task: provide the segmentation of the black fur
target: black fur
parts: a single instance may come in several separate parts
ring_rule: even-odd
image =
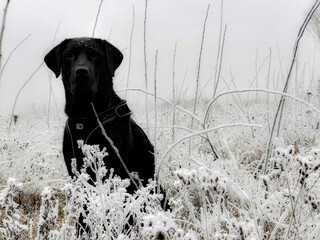
[[[76,38],[72,39],[67,39],[50,51],[45,57],[45,62],[50,69],[54,72],[57,78],[61,73],[65,91],[66,102],[65,111],[68,117],[64,133],[63,148],[63,154],[69,175],[73,177],[75,176],[71,168],[71,159],[76,158],[78,171],[83,163],[83,156],[82,152],[78,147],[77,140],[83,140],[88,144],[99,144],[101,149],[106,146],[109,155],[105,159],[105,163],[108,169],[113,168],[115,174],[123,178],[129,177],[112,148],[99,129],[97,120],[92,108],[91,103],[93,104],[97,112],[107,134],[112,140],[119,152],[130,172],[137,172],[143,184],[147,183],[149,179],[154,177],[154,162],[153,147],[143,130],[130,118],[130,112],[123,100],[114,92],[112,78],[116,70],[122,62],[123,56],[119,50],[108,42],[104,40],[92,38]],[[128,192],[133,193],[135,188],[131,182]],[[93,172],[88,171],[91,178],[95,179]],[[117,114],[116,109],[119,106],[118,110],[123,114]]]

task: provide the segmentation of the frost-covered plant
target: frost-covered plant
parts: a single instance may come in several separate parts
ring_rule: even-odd
[[[184,235],[184,231],[176,224],[175,220],[172,215],[172,214],[169,213],[160,212],[153,214],[149,214],[143,217],[143,227],[141,231],[141,235],[143,239],[148,239],[152,240],[161,239],[184,239],[182,238]]]
[[[12,177],[16,178],[20,182],[32,182],[32,184],[28,184],[24,186],[24,190],[40,191],[46,186],[51,184],[52,185],[62,187],[64,179],[67,174],[63,160],[61,149],[61,133],[59,124],[53,124],[49,129],[45,121],[38,116],[31,120],[27,117],[17,124],[13,126],[10,134],[5,130],[6,124],[0,121],[0,128],[4,130],[0,135],[0,172],[2,180]]]
[[[59,132],[35,122],[36,128],[29,127],[35,132],[26,131],[31,123],[23,123],[13,126],[10,136],[0,136],[0,170],[4,180],[9,176],[17,177],[19,182],[24,179],[23,191],[27,191],[36,186],[42,189],[48,184],[62,183],[64,195],[58,204],[61,210],[49,235],[48,239],[77,239],[76,227],[80,214],[91,231],[84,239],[113,239],[122,240],[162,238],[167,239],[298,239],[318,239],[320,235],[320,205],[319,138],[317,133],[319,118],[304,111],[298,111],[296,121],[292,121],[293,117],[284,117],[283,122],[285,137],[276,139],[273,157],[268,163],[267,174],[262,175],[260,166],[265,157],[265,143],[268,136],[267,125],[263,130],[245,129],[236,127],[209,134],[210,139],[222,157],[216,159],[205,141],[201,138],[195,137],[189,153],[189,145],[182,142],[171,149],[162,166],[159,179],[165,188],[171,205],[171,213],[165,212],[160,208],[159,200],[161,196],[156,194],[154,181],[131,196],[126,190],[130,181],[116,177],[111,169],[106,169],[102,158],[108,158],[107,148],[101,150],[96,146],[81,145],[85,154],[85,166],[77,173],[77,179],[64,181],[67,174],[60,151],[61,143]],[[221,105],[221,109],[215,109],[211,124],[213,126],[228,122],[244,122],[248,118],[250,123],[265,123],[267,118],[265,105],[255,105],[254,112],[248,104],[248,116],[239,115],[234,106]],[[37,221],[41,219],[37,206],[30,215],[21,198],[13,196],[13,203],[22,204],[15,207],[16,216],[9,218],[5,212],[6,206],[1,204],[3,213],[0,218],[1,238],[10,237],[10,229],[5,226],[1,219],[12,221],[11,226],[31,221],[34,228],[41,225]],[[158,164],[172,142],[172,128],[167,125],[171,111],[160,113],[157,134]],[[179,114],[176,118],[175,138],[179,139],[193,131],[202,130],[202,126],[195,122],[193,130],[188,129],[189,115]],[[30,237],[36,235],[39,229],[29,229],[27,233]],[[87,173],[88,168],[95,173],[93,180]],[[57,195],[52,191],[52,200],[56,201]],[[294,113],[290,106],[288,101],[288,113]],[[6,196],[7,185],[0,196]],[[92,180],[95,184],[89,184],[88,180]],[[40,201],[36,198],[31,201]]]
[[[52,191],[49,187],[45,187],[42,192],[41,195],[42,199],[42,203],[40,209],[40,215],[39,217],[37,229],[38,229],[37,235],[37,239],[52,239],[56,237],[57,235],[57,230],[55,230],[57,218],[58,216],[58,208],[59,202],[56,200],[55,204],[52,199]]]
[[[270,216],[274,216],[269,220],[271,228],[270,235],[272,239],[281,235],[285,234],[287,239],[295,238],[301,234],[308,234],[308,236],[319,236],[319,231],[318,229],[320,225],[315,222],[313,218],[318,218],[320,205],[319,193],[320,189],[318,182],[320,177],[320,148],[312,149],[309,153],[305,154],[297,153],[295,147],[291,145],[285,148],[277,148],[271,163],[273,168],[268,175],[261,179],[266,190],[265,201],[262,206]]]
[[[99,239],[116,239],[124,235],[134,239],[138,236],[145,215],[161,211],[160,202],[162,195],[156,193],[156,183],[153,181],[149,182],[147,186],[139,189],[132,195],[128,193],[126,189],[130,183],[128,179],[121,179],[113,174],[113,169],[106,170],[103,158],[108,156],[106,149],[100,150],[98,145],[83,145],[80,141],[80,146],[84,154],[84,165],[78,173],[76,169],[76,161],[73,159],[73,170],[77,177],[72,183],[68,184],[64,187],[64,191],[67,197],[67,202],[64,209],[65,219],[60,232],[60,236],[74,238],[75,234],[75,229],[70,222],[78,220],[81,214],[84,222],[90,230],[87,232],[91,236],[95,236]],[[86,171],[89,167],[95,174],[95,179],[91,179]],[[88,180],[94,180],[94,184],[89,184]]]
[[[7,182],[7,187],[1,191],[0,196],[0,207],[5,209],[5,217],[3,220],[3,227],[0,228],[0,231],[9,239],[21,239],[22,235],[24,231],[28,230],[27,226],[21,222],[21,215],[19,212],[19,207],[20,207],[14,200],[18,192],[21,187],[21,184],[17,182],[17,180],[13,178],[9,178]]]
[[[174,211],[177,216],[187,216],[187,218],[182,218],[181,221],[183,225],[195,228],[200,236],[204,237],[213,236],[220,229],[221,233],[224,231],[217,225],[219,225],[217,217],[223,214],[225,193],[226,193],[226,180],[222,173],[205,167],[200,167],[197,169],[179,169],[175,171],[176,180],[175,180],[174,185],[177,197],[171,200],[171,204],[175,210]],[[193,236],[190,232],[189,236]]]

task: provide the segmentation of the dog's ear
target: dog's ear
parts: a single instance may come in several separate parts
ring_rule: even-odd
[[[111,44],[105,40],[102,40],[102,44],[104,45],[107,61],[107,66],[111,76],[114,76],[115,71],[120,65],[123,59],[123,54],[115,47]]]
[[[61,51],[62,45],[68,40],[64,40],[64,41],[55,47],[45,56],[44,60],[49,69],[53,71],[55,74],[57,79],[59,77],[61,70]]]

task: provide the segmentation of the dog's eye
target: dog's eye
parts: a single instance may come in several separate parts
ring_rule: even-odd
[[[94,51],[90,52],[90,57],[94,60],[99,60],[100,58],[100,54],[97,52]]]
[[[66,61],[70,61],[73,60],[74,56],[71,52],[69,52],[65,54],[64,58]]]

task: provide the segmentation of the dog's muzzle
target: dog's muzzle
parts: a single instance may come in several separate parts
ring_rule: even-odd
[[[94,76],[88,67],[84,66],[80,66],[75,68],[73,74],[71,83],[72,89],[74,95],[77,96],[84,98],[91,97],[94,93],[95,85],[95,81]]]
[[[85,66],[80,66],[81,67],[77,67],[75,70],[75,77],[78,78],[88,78],[89,76],[89,68]]]

